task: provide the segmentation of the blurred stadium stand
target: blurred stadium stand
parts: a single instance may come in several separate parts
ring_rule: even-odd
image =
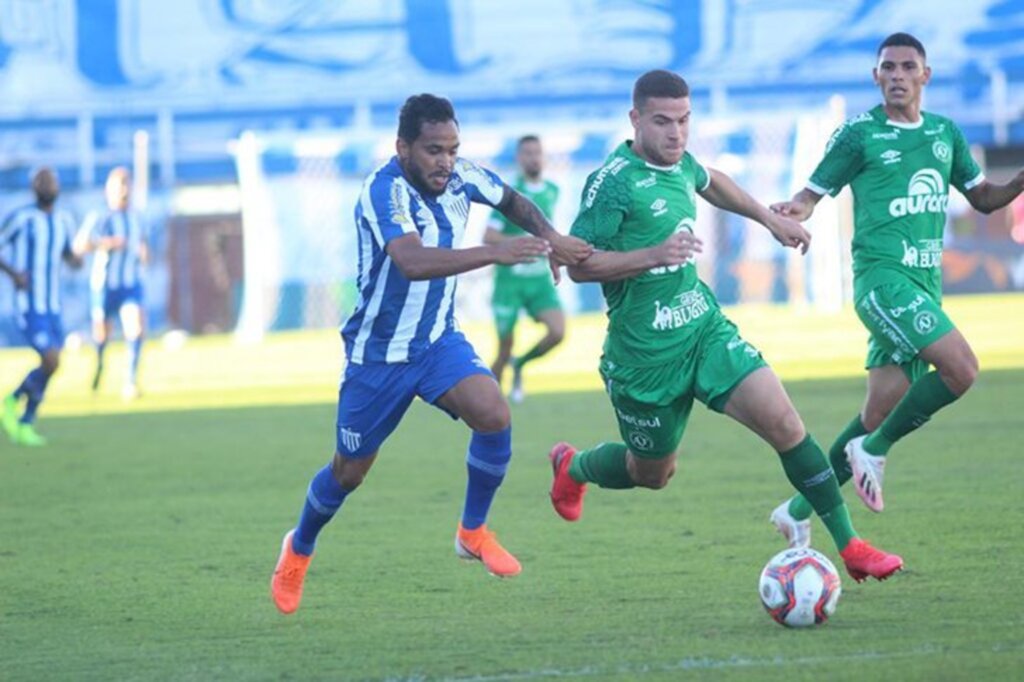
[[[0,0],[0,211],[26,202],[29,169],[44,164],[57,167],[65,188],[64,204],[80,216],[103,203],[99,189],[109,168],[132,161],[139,130],[149,134],[144,156],[150,179],[147,208],[158,257],[146,291],[153,328],[179,327],[194,332],[231,330],[241,321],[251,332],[335,324],[351,301],[351,202],[363,174],[390,152],[399,104],[409,93],[431,91],[453,98],[467,140],[466,155],[509,173],[515,139],[524,132],[540,133],[552,154],[551,175],[564,185],[558,225],[567,228],[582,179],[628,131],[629,91],[637,74],[654,66],[677,70],[691,83],[696,114],[691,147],[706,163],[724,168],[766,202],[787,194],[804,179],[793,167],[801,116],[834,123],[833,96],[842,96],[848,113],[863,111],[879,101],[869,73],[878,43],[893,30],[911,31],[924,41],[935,74],[926,94],[926,108],[956,119],[996,180],[1022,165],[1024,150],[1024,0],[934,0],[926,4],[889,0],[780,1],[648,0],[495,3],[482,0],[280,0],[184,0],[169,4],[136,0]],[[705,210],[707,233],[715,229],[707,275],[723,300],[821,301],[814,279],[842,262],[843,227],[834,220],[836,253],[803,269],[759,232]],[[1024,290],[1024,209],[1019,202],[1013,209],[981,217],[954,202],[948,238],[947,279],[951,291]],[[239,185],[239,139],[252,132],[251,170],[269,194],[260,206],[277,247],[251,248],[252,192]],[[469,316],[486,314],[488,273],[474,273],[460,283],[460,311]],[[85,275],[68,278],[66,322],[70,330],[86,326]],[[9,325],[10,286],[0,283],[0,341],[21,342]],[[588,309],[600,304],[592,287],[567,290],[573,308]]]

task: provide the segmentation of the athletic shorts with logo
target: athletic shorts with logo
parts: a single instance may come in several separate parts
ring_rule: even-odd
[[[52,313],[39,314],[39,313],[28,312],[18,317],[18,325],[28,344],[39,354],[43,355],[50,350],[60,350],[63,346],[65,337],[61,320],[59,315]]]
[[[954,329],[955,326],[935,299],[922,289],[910,283],[890,283],[873,288],[859,300],[856,307],[857,314],[870,334],[866,364],[867,369],[890,365],[899,365],[910,381],[914,381],[928,371],[928,364],[917,355],[921,350]]]
[[[536,321],[544,311],[561,309],[561,305],[555,286],[549,276],[540,277],[522,278],[517,281],[496,283],[492,297],[492,308],[499,337],[503,338],[511,335],[518,319],[520,310],[525,310],[530,317]]]
[[[446,333],[411,363],[387,363],[347,364],[340,387],[336,426],[336,451],[346,457],[359,458],[373,454],[398,425],[414,398],[418,396],[426,402],[437,406],[437,401],[464,378],[477,374],[493,375],[461,333],[452,331]],[[458,417],[445,410],[454,420]]]
[[[687,349],[681,349],[681,356],[670,364],[650,367],[627,367],[602,359],[600,372],[611,400],[622,438],[635,456],[646,458],[662,458],[675,452],[682,438],[695,398],[717,412],[722,412],[733,391],[747,375],[767,365],[759,351],[739,336],[737,326],[717,310],[704,325],[694,343]]]

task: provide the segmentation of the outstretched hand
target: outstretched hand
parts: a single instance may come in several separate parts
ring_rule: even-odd
[[[774,213],[794,220],[800,222],[807,220],[811,215],[813,211],[813,206],[804,202],[803,201],[785,201],[772,204],[769,208]]]
[[[799,248],[802,254],[806,254],[811,243],[811,235],[800,223],[780,212],[773,212],[766,226],[779,243],[786,247],[793,248]]]
[[[531,262],[552,252],[551,245],[547,240],[531,236],[504,239],[493,245],[495,253],[495,262],[500,264],[509,265]]]

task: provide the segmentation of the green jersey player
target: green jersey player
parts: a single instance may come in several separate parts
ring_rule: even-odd
[[[556,444],[549,455],[555,473],[550,497],[557,513],[571,522],[579,518],[587,482],[611,489],[663,488],[675,471],[676,453],[695,399],[747,426],[779,453],[784,471],[796,489],[807,497],[830,531],[851,576],[859,581],[871,576],[881,580],[902,568],[902,558],[877,550],[857,536],[825,454],[808,432],[776,375],[720,309],[712,292],[698,277],[693,257],[701,245],[693,234],[697,193],[713,205],[762,223],[783,246],[807,248],[810,237],[800,224],[759,204],[723,173],[703,167],[686,149],[691,108],[687,83],[675,73],[659,70],[646,73],[635,83],[630,117],[636,140],[621,144],[586,182],[579,214],[570,233],[594,245],[594,254],[568,270],[575,281],[600,281],[608,306],[608,328],[600,369],[624,442],[604,443],[579,453],[567,443]]]
[[[866,364],[868,376],[866,401],[858,415],[848,424],[831,448],[830,458],[840,484],[852,478],[858,495],[873,512],[883,510],[882,484],[886,455],[894,443],[929,420],[932,415],[964,394],[975,381],[979,364],[970,346],[941,308],[942,250],[949,186],[956,187],[975,209],[987,213],[1006,205],[1024,189],[1024,170],[1004,186],[988,182],[971,157],[963,134],[952,120],[921,110],[922,90],[931,77],[923,45],[911,35],[896,32],[881,43],[873,74],[885,103],[851,119],[837,130],[806,187],[789,200],[771,208],[798,220],[806,220],[824,194],[835,196],[845,184],[851,186],[854,199],[853,265],[855,310],[870,334]],[[771,520],[793,546],[808,545],[810,505],[801,495],[773,510]]]
[[[514,265],[496,265],[492,303],[499,344],[498,355],[490,368],[500,384],[506,366],[511,362],[513,377],[509,397],[512,402],[521,402],[523,398],[522,370],[527,363],[542,356],[559,344],[564,337],[565,319],[547,259],[537,259],[536,261]],[[552,220],[559,192],[558,186],[542,177],[544,161],[540,139],[534,135],[526,135],[518,140],[516,158],[521,174],[513,185],[514,189],[533,201],[548,219]],[[545,326],[546,334],[528,351],[515,359],[511,356],[514,339],[514,329],[521,309]],[[524,231],[495,210],[485,232],[484,243],[494,244],[506,239],[523,237]]]

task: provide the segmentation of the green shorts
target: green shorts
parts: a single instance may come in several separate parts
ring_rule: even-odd
[[[936,300],[923,290],[909,283],[893,283],[879,286],[871,290],[858,301],[856,309],[858,315],[870,334],[866,364],[867,369],[891,365],[899,365],[912,383],[928,371],[928,364],[918,356],[921,350],[954,329],[954,325]]]
[[[492,308],[499,337],[504,338],[512,334],[518,318],[520,310],[525,310],[535,321],[544,311],[561,309],[561,303],[554,285],[549,276],[524,278],[519,281],[495,283],[492,299]]]
[[[682,438],[695,398],[716,412],[723,412],[733,390],[752,372],[767,365],[758,350],[740,337],[736,326],[721,313],[713,313],[713,317],[704,326],[694,344],[677,359],[668,364],[649,367],[626,367],[602,358],[600,371],[613,406],[622,438],[635,456],[656,459],[665,457],[675,452]]]

